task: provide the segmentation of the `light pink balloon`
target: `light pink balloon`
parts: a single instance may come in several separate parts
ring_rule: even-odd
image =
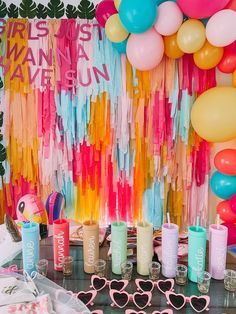
[[[229,45],[236,40],[236,12],[232,10],[228,9],[224,10],[222,10],[213,15],[209,20],[206,26],[206,36],[208,41],[213,45],[219,47],[224,47]]]
[[[127,57],[130,62],[136,69],[141,70],[150,70],[154,68],[161,62],[164,52],[164,45],[163,41],[162,36],[155,31],[153,27],[146,32],[138,34],[131,34],[128,40],[127,47]]]
[[[157,20],[154,26],[156,30],[156,31],[162,35],[167,36],[171,35],[177,32],[181,25],[183,21],[183,14],[182,12],[176,3],[171,1],[167,1],[159,5],[157,11]]]

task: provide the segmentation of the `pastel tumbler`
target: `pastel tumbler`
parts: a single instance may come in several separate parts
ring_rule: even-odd
[[[198,226],[190,226],[188,229],[188,277],[192,282],[196,282],[197,284],[197,278],[199,273],[203,272],[205,269],[206,247],[206,229],[202,227]]]
[[[224,273],[226,266],[227,244],[228,233],[228,229],[227,227],[222,225],[212,224],[209,228],[209,271],[212,277],[212,278],[220,280],[224,279]]]
[[[138,274],[145,276],[149,275],[149,265],[152,261],[153,253],[153,225],[149,223],[145,223],[141,222],[137,224],[137,270]]]
[[[174,278],[176,275],[177,260],[178,254],[178,247],[179,229],[178,225],[171,223],[166,223],[162,225],[162,275],[168,278]]]
[[[121,263],[127,260],[127,224],[122,221],[116,222],[118,221],[116,221],[112,223],[111,228],[111,237],[112,241],[111,245],[112,251],[112,272],[115,274],[120,275],[121,273]]]
[[[24,223],[22,227],[22,241],[23,261],[23,268],[30,276],[33,271],[36,271],[36,265],[39,260],[39,224],[37,223],[32,222],[30,223]]]
[[[83,225],[83,246],[84,266],[84,271],[87,273],[94,273],[94,264],[99,258],[99,226],[97,222],[95,221],[85,221]]]
[[[53,237],[54,257],[54,269],[58,271],[62,271],[63,269],[63,261],[64,257],[69,256],[69,224],[68,220],[64,219],[58,219],[53,222]]]

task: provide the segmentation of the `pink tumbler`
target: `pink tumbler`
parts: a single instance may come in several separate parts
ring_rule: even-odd
[[[53,222],[53,234],[54,254],[54,269],[58,271],[62,271],[63,269],[63,261],[64,257],[69,256],[69,222],[65,219],[58,219]]]
[[[178,243],[179,229],[178,225],[171,223],[166,223],[162,225],[162,275],[168,278],[174,278],[176,275],[177,260],[178,252]]]
[[[224,273],[226,264],[227,246],[228,229],[227,227],[222,225],[212,224],[209,228],[209,240],[210,244],[209,253],[209,271],[212,277],[212,278],[220,280],[224,279]]]

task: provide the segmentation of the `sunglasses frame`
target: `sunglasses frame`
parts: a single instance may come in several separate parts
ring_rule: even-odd
[[[82,302],[83,302],[83,301],[79,299],[79,296],[82,294],[86,294],[90,293],[92,294],[92,298],[91,299],[88,303],[84,303],[86,307],[87,306],[89,305],[93,306],[94,305],[93,301],[97,295],[97,291],[95,290],[90,290],[88,291],[79,291],[78,293],[74,293],[73,295]]]
[[[109,290],[114,290],[122,292],[120,291],[122,291],[128,286],[129,282],[128,280],[120,280],[112,279],[114,280],[109,280],[104,277],[100,277],[96,275],[92,275],[91,279],[91,283],[90,288],[92,288],[97,291],[100,291],[104,289],[107,285],[109,286]],[[96,289],[93,284],[93,282],[96,278],[105,280],[105,283],[103,287],[99,289]],[[111,289],[111,284],[114,282],[119,282],[117,283],[122,282],[124,284],[123,288],[121,290]]]
[[[133,294],[129,294],[128,292],[124,291],[119,291],[111,289],[109,293],[113,303],[111,305],[112,307],[116,306],[120,308],[124,308],[131,300],[135,305],[135,306],[142,310],[143,309],[147,307],[147,306],[151,306],[152,293],[150,292],[144,292],[142,293],[136,292]],[[123,306],[118,305],[113,296],[114,293],[125,293],[127,296],[127,301],[125,305]],[[136,296],[134,295],[146,295],[148,296],[148,300],[147,304],[143,307],[140,307],[136,302],[134,297]]]
[[[190,297],[187,297],[182,294],[177,294],[171,291],[167,291],[165,294],[167,300],[167,304],[170,305],[177,310],[181,310],[186,304],[187,303],[189,303],[191,307],[195,312],[200,313],[204,311],[209,311],[208,304],[209,306],[210,301],[210,297],[208,296],[196,296],[194,295]],[[193,298],[201,299],[200,298],[207,300],[206,301],[206,305],[203,309],[199,311],[195,309],[191,302]],[[184,300],[184,302],[182,306],[178,308],[174,306],[170,300],[170,295],[172,294],[176,296],[182,296]]]
[[[139,291],[146,292],[152,292],[155,286],[156,286],[161,293],[165,294],[167,292],[165,292],[160,288],[159,284],[162,282],[169,282],[171,283],[171,287],[169,291],[174,291],[174,283],[175,285],[174,279],[159,280],[156,282],[154,282],[151,280],[135,279],[135,283],[137,287],[138,292]],[[144,291],[140,286],[140,282],[147,282],[152,284],[152,289],[149,291]]]
[[[146,312],[144,311],[138,311],[138,312],[134,310],[130,309],[127,309],[125,312],[125,314],[146,314]],[[171,309],[166,309],[162,311],[161,312],[157,311],[152,312],[152,314],[173,314],[173,310]]]

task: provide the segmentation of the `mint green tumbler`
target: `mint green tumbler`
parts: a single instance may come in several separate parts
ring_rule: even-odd
[[[127,260],[127,224],[124,222],[120,221],[116,221],[112,223],[111,228],[111,238],[112,244],[111,242],[112,250],[112,273],[120,275],[121,273],[121,263],[122,263]]]
[[[198,226],[190,226],[188,229],[188,277],[190,281],[198,283],[197,282],[197,278],[199,273],[203,272],[205,270],[206,248],[206,229],[202,227]]]

